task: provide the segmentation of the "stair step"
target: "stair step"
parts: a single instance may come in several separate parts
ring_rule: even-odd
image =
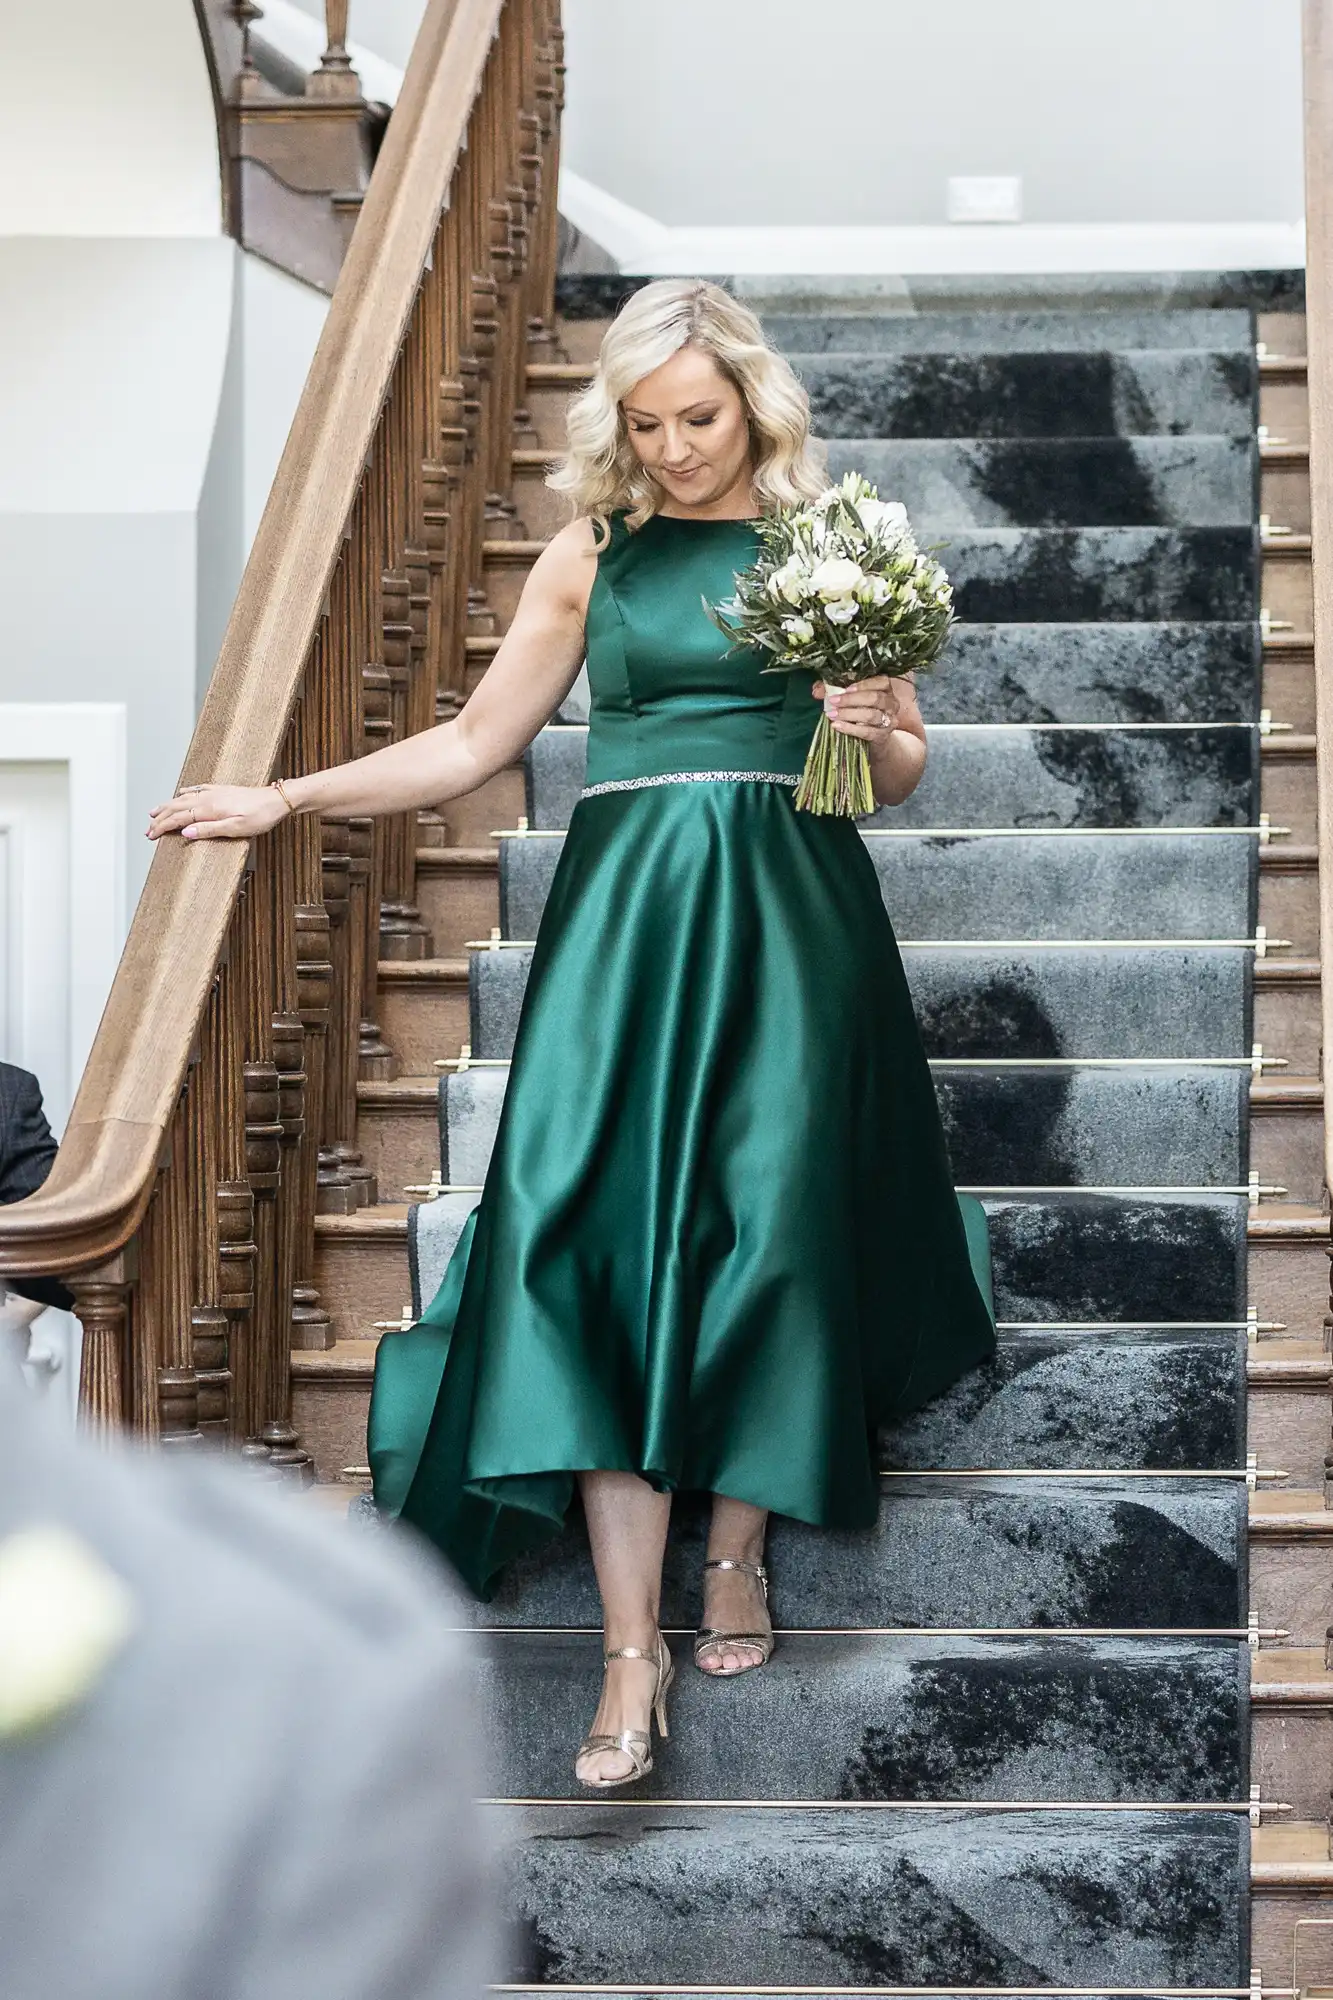
[[[956,1183],[961,1186],[1062,1186],[1235,1187],[1248,1171],[1249,1068],[1205,1065],[1090,1067],[1069,1066],[936,1067],[933,1078]],[[508,1067],[471,1068],[440,1078],[441,1170],[446,1184],[479,1186],[486,1177],[508,1080]],[[1318,1086],[1272,1081],[1263,1104],[1269,1117],[1286,1092],[1295,1113],[1320,1104]],[[379,1102],[399,1085],[362,1085],[361,1102]]]
[[[972,622],[1158,621],[1247,621],[1258,617],[1252,526],[1220,527],[962,528],[951,534],[947,562],[959,618]],[[487,596],[502,623],[510,615],[526,572],[545,543],[517,540],[485,543]]]
[[[1142,827],[1243,827],[1258,816],[1258,737],[1245,725],[1224,724],[1160,727],[1033,726],[1026,724],[964,725],[932,724],[925,775],[909,799],[860,823],[867,828]],[[542,830],[567,828],[586,778],[586,727],[556,727],[543,730],[527,751],[531,825]],[[1281,738],[1287,757],[1296,753]]]
[[[783,1635],[767,1669],[733,1682],[715,1682],[690,1667],[689,1640],[674,1642],[678,1678],[671,1702],[672,1735],[656,1752],[654,1773],[636,1796],[675,1799],[895,1800],[1018,1800],[1235,1801],[1246,1792],[1242,1748],[1249,1649],[1227,1640],[925,1637],[878,1633]],[[486,1635],[482,1683],[492,1723],[490,1789],[504,1799],[574,1798],[571,1750],[586,1729],[601,1666],[600,1635],[511,1631]]]
[[[1243,1818],[1216,1813],[907,1811],[891,1807],[800,1809],[594,1803],[495,1807],[510,1905],[507,1979],[558,1985],[587,1982],[746,1986],[775,1983],[833,1989],[887,1984],[1112,1986],[1236,1984],[1248,1975],[1244,1914],[1250,1831]]]
[[[1201,348],[1142,348],[1132,353],[1045,350],[950,354],[787,353],[807,390],[821,437],[862,442],[1013,441],[1020,450],[1032,444],[1060,443],[1092,464],[1107,444],[1207,447],[1217,434],[1251,452],[1254,445],[1253,397],[1257,372],[1252,358]],[[1242,518],[1249,519],[1249,493]]]
[[[932,1057],[1138,1057],[1186,1059],[1248,1053],[1247,1024],[1252,981],[1270,1000],[1279,983],[1318,988],[1317,961],[1258,960],[1246,947],[1153,946],[1092,947],[1073,943],[1026,950],[1022,945],[911,946],[902,957],[926,1053]],[[474,951],[470,965],[473,1053],[491,1059],[510,1057],[532,956],[530,947]],[[1269,1053],[1291,1056],[1290,1043],[1255,1022],[1254,1034]]]
[[[1243,1424],[1247,1353],[1244,1327],[1071,1327],[1001,1327],[996,1360],[970,1374],[944,1396],[880,1435],[879,1462],[884,1470],[1040,1469],[1223,1470],[1244,1464]],[[293,1355],[293,1377],[298,1384],[368,1391],[377,1341],[343,1339],[331,1351]],[[318,1418],[317,1464],[330,1478],[363,1459],[363,1404]],[[1326,1388],[1327,1371],[1321,1379],[1299,1378],[1298,1388]],[[1321,1473],[1325,1437],[1310,1462]]]
[[[1243,1275],[1247,1205],[1243,1196],[1187,1192],[1141,1195],[1056,1189],[1033,1194],[984,1196],[990,1227],[997,1317],[1005,1321],[1068,1323],[1092,1321],[1242,1320],[1246,1302]],[[474,1195],[453,1195],[414,1210],[414,1279],[418,1300],[433,1296]],[[1320,1240],[1308,1222],[1287,1220],[1284,1247],[1313,1248]]]
[[[1242,380],[1254,362],[1254,339],[1249,310],[1201,308],[1170,309],[1118,307],[1077,310],[1001,307],[993,309],[895,311],[763,310],[762,319],[767,338],[787,354],[926,355],[1091,354],[1112,355],[1192,349],[1231,355]]]
[[[1078,623],[958,624],[951,635],[946,665],[920,682],[919,701],[928,723],[1116,722],[1255,722],[1261,705],[1283,715],[1281,703],[1256,700],[1261,646],[1258,627],[1251,621]],[[468,658],[479,665],[493,658],[501,638],[477,636],[466,641]],[[513,544],[488,544],[488,558],[508,567]],[[1280,655],[1289,635],[1277,634],[1269,643]],[[545,544],[532,541],[527,565]]]
[[[1106,1628],[1234,1628],[1240,1619],[1246,1492],[1239,1479],[1073,1479],[1052,1473],[1033,1479],[987,1474],[959,1478],[884,1476],[878,1526],[856,1534],[812,1529],[785,1517],[772,1517],[767,1559],[773,1579],[775,1618],[790,1629],[839,1630],[900,1626],[959,1629],[1059,1626]],[[582,1522],[573,1521],[558,1542],[515,1564],[476,1621],[483,1625],[596,1628],[601,1616]],[[673,1627],[700,1623],[699,1575],[707,1520],[689,1499],[677,1501],[664,1574],[663,1619]]]
[[[1087,946],[1064,944],[1042,948],[982,946],[912,946],[902,957],[928,1056],[1187,1058],[1247,1053],[1251,981],[1265,990],[1278,983],[1284,960],[1260,959],[1240,946]],[[470,961],[473,1053],[488,1058],[510,1057],[532,956],[529,945],[508,950],[477,950]],[[1269,1054],[1289,1054],[1289,1044],[1254,1028]],[[1317,961],[1292,969],[1304,987],[1319,980]]]
[[[1168,831],[1068,832],[871,833],[865,838],[899,940],[954,941],[1188,939],[1230,941],[1248,936],[1259,844],[1251,832],[1222,830],[1197,833]],[[502,934],[517,940],[533,939],[563,844],[563,835],[504,839],[499,855]],[[1284,851],[1278,866],[1305,873],[1304,857]]]
[[[970,424],[962,431],[934,424],[924,431],[894,437],[865,435],[855,409],[840,418],[828,449],[828,471],[834,480],[855,471],[906,506],[921,539],[927,543],[973,528],[1080,528],[1098,526],[1229,527],[1241,524],[1251,532],[1257,450],[1252,436],[1126,437],[1051,437],[1019,434],[987,435]]]

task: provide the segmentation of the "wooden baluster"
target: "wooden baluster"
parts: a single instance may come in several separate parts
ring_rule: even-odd
[[[325,0],[325,13],[327,44],[318,69],[307,78],[305,92],[307,97],[361,101],[361,85],[346,48],[349,10],[348,0]]]
[[[220,982],[213,983],[203,1035],[204,1058],[195,1072],[195,1087],[189,1093],[184,1111],[187,1130],[187,1181],[192,1195],[186,1211],[191,1233],[191,1357],[198,1393],[198,1426],[203,1436],[218,1439],[228,1431],[230,1384],[230,1323],[221,1303],[219,1223],[221,1197],[210,1198],[219,1091],[218,1064],[223,1059],[218,1028]]]
[[[302,998],[313,998],[314,979],[308,976],[303,996],[299,956],[315,938],[300,939],[296,857],[298,825],[289,819],[271,835],[274,878],[273,916],[275,1001],[271,1040],[278,1077],[281,1124],[281,1160],[276,1219],[277,1268],[276,1291],[285,1308],[280,1320],[283,1348],[326,1350],[333,1342],[331,1323],[313,1283],[316,1142],[307,1129],[308,1080],[305,1064],[308,1037],[302,1007]],[[257,1391],[252,1434],[257,1435],[264,1421]],[[290,741],[284,763],[294,773],[298,760]]]
[[[518,170],[523,202],[524,249],[519,300],[521,328],[518,398],[514,423],[515,445],[531,448],[538,444],[537,433],[527,407],[526,363],[537,356],[543,331],[542,310],[544,154],[546,139],[539,96],[540,42],[539,0],[524,0],[520,26],[520,109],[518,117]]]
[[[96,1438],[106,1438],[121,1432],[128,1418],[129,1328],[134,1288],[128,1275],[134,1264],[134,1245],[128,1250],[92,1272],[74,1275],[68,1282],[74,1297],[74,1309],[83,1329],[79,1400],[79,1427]]]
[[[560,22],[559,0],[536,0],[540,21],[536,51],[536,102],[541,131],[542,166],[537,225],[534,230],[535,250],[531,261],[528,296],[528,342],[531,359],[552,361],[564,358],[555,326],[554,298],[558,259],[559,216],[557,194],[560,147],[560,124],[564,98],[563,34]]]
[[[480,637],[495,634],[496,622],[485,595],[483,546],[486,533],[486,469],[488,465],[488,408],[490,363],[494,346],[494,279],[479,273],[486,243],[479,212],[482,198],[480,148],[470,143],[460,168],[457,202],[462,222],[459,239],[464,283],[459,305],[465,326],[460,369],[465,385],[465,424],[469,435],[465,467],[465,565],[469,594],[469,629]]]
[[[281,1080],[275,1056],[274,1011],[276,1002],[275,927],[276,859],[272,843],[266,841],[249,885],[242,959],[244,1064],[242,1069],[245,1177],[253,1194],[256,1259],[253,1307],[245,1322],[237,1326],[233,1352],[249,1357],[251,1379],[250,1426],[242,1431],[239,1408],[232,1411],[233,1437],[256,1438],[263,1421],[253,1386],[266,1372],[262,1356],[273,1354],[286,1358],[291,1348],[291,1292],[279,1279],[278,1212],[284,1130]]]
[[[198,1383],[194,1365],[192,1311],[192,1276],[187,1103],[178,1103],[169,1136],[169,1152],[155,1205],[158,1219],[154,1258],[148,1263],[154,1279],[149,1292],[154,1304],[152,1353],[155,1359],[155,1432],[161,1445],[178,1449],[197,1446],[202,1440],[198,1427]],[[191,1065],[183,1098],[201,1087],[199,1060]],[[225,1220],[219,1207],[219,1236],[224,1235]],[[206,1120],[205,1138],[211,1137]]]

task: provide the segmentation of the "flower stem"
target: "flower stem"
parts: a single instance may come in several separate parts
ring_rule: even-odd
[[[820,814],[852,817],[873,812],[876,808],[868,754],[863,740],[833,730],[826,715],[819,718],[795,798],[796,808]]]

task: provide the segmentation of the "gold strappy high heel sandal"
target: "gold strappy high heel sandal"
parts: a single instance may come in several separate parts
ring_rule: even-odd
[[[641,1659],[656,1665],[658,1679],[651,1705],[650,1728],[646,1731],[624,1731],[617,1735],[593,1733],[584,1739],[576,1756],[575,1779],[587,1789],[612,1789],[641,1780],[653,1770],[651,1723],[653,1718],[663,1741],[669,1736],[665,1699],[674,1679],[674,1668],[669,1649],[659,1631],[656,1654],[633,1646],[603,1653],[604,1669],[614,1659]],[[585,1779],[578,1776],[577,1764],[587,1753],[618,1751],[630,1757],[632,1769],[622,1777],[605,1779]]]
[[[711,1678],[733,1678],[767,1664],[772,1654],[774,1642],[772,1633],[724,1631],[714,1628],[700,1628],[694,1642],[694,1662],[703,1672],[710,1672],[701,1665],[701,1654],[706,1651],[724,1649],[729,1645],[758,1651],[762,1657],[751,1666],[738,1668],[731,1673],[711,1673]],[[711,1559],[704,1562],[703,1570],[738,1571],[755,1578],[761,1586],[765,1611],[768,1607],[768,1573],[764,1564],[728,1559]]]

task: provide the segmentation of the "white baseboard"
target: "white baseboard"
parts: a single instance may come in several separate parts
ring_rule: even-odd
[[[560,179],[560,209],[576,227],[614,257],[622,270],[638,275],[806,276],[1040,274],[1288,269],[1304,266],[1303,222],[916,225],[895,227],[705,226],[663,224],[566,169]]]

